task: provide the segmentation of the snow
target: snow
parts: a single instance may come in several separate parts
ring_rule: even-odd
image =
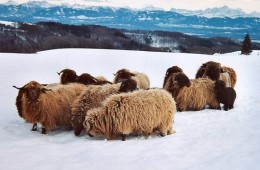
[[[114,50],[82,49],[61,49],[41,52],[34,54],[14,54],[0,53],[0,101],[1,105],[0,110],[0,169],[16,170],[25,169],[66,169],[87,169],[96,170],[111,169],[115,170],[124,169],[140,169],[145,170],[156,169],[173,169],[178,170],[195,169],[210,169],[217,170],[221,169],[252,170],[258,170],[260,166],[260,128],[259,124],[260,120],[260,83],[259,79],[260,65],[260,51],[255,51],[249,56],[241,55],[237,52],[226,54],[204,55],[194,54],[149,52]],[[180,66],[190,78],[194,78],[196,72],[200,65],[210,60],[216,61],[233,68],[237,71],[238,79],[236,87],[237,97],[234,108],[230,111],[212,110],[177,112],[175,117],[174,128],[177,132],[166,137],[154,136],[148,138],[140,137],[128,137],[125,142],[118,140],[108,141],[103,138],[91,138],[86,135],[75,137],[72,131],[55,130],[46,135],[30,131],[32,125],[19,118],[15,105],[15,101],[18,91],[11,86],[21,86],[32,80],[42,83],[51,83],[60,81],[56,72],[67,67],[73,69],[79,74],[86,72],[95,76],[102,75],[112,81],[114,72],[122,68],[126,68],[147,73],[151,81],[151,87],[161,87],[166,69],[174,65]]]

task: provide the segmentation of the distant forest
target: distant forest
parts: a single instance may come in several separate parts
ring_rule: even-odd
[[[241,50],[241,46],[242,42],[235,41],[231,39],[222,37],[208,38],[202,38],[195,36],[186,35],[178,32],[154,31],[144,31],[134,30],[134,31],[110,28],[96,25],[83,25],[79,26],[62,24],[53,22],[41,22],[34,24],[18,23],[14,26],[0,24],[0,52],[25,53],[33,53],[45,50],[65,48],[88,48],[109,49],[132,50],[168,52],[180,52],[191,53],[208,54],[232,52]],[[260,50],[260,43],[252,43],[252,50]]]

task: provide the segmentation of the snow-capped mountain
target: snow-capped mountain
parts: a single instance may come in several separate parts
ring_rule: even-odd
[[[260,13],[254,12],[253,12],[249,14],[245,13],[243,10],[239,9],[232,9],[226,6],[222,6],[224,7],[216,8],[208,8],[204,10],[196,10],[194,11],[182,9],[178,9],[172,8],[171,11],[176,12],[182,14],[186,16],[193,16],[193,15],[210,18],[221,17],[221,18],[226,17],[234,18],[241,17],[260,17]]]
[[[37,2],[31,1],[24,4],[14,5],[0,4],[0,20],[7,21],[17,21],[35,23],[33,22],[47,21],[58,22],[66,24],[73,24],[77,25],[86,24],[90,24],[106,26],[114,28],[134,30],[156,30],[180,32],[191,35],[196,35],[204,37],[211,37],[222,36],[237,39],[243,39],[246,33],[250,33],[252,40],[260,40],[260,17],[244,17],[243,12],[239,10],[228,13],[229,8],[225,7],[218,9],[209,9],[196,14],[188,11],[167,11],[156,8],[149,7],[145,9],[140,10],[128,8],[103,7],[91,6],[83,6],[79,4],[69,5],[63,4],[62,6],[50,4],[45,1]],[[220,17],[220,14],[229,14],[230,17],[224,16]],[[207,14],[212,17],[205,17],[202,13]],[[258,16],[258,13],[254,13],[254,16]],[[211,16],[215,13],[215,17]]]

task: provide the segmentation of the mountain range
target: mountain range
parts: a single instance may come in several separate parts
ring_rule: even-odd
[[[99,7],[76,5],[70,5],[66,4],[56,5],[51,4],[46,1],[38,1],[36,2],[32,1],[22,4],[18,4],[13,1],[9,1],[8,3],[0,4],[0,20],[5,21],[15,21],[33,23],[44,21],[60,22],[64,24],[83,25],[100,25],[118,29],[139,30],[147,30],[152,31],[156,30],[178,32],[184,33],[190,35],[195,35],[206,38],[211,37],[228,37],[237,40],[242,40],[247,32],[250,34],[252,40],[260,41],[260,14],[255,12],[256,13],[247,14],[239,9],[231,9],[225,6],[221,8],[217,8],[195,11],[172,9],[168,11],[151,7],[139,10],[128,8]]]

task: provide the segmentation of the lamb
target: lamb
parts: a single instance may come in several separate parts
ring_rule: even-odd
[[[79,83],[87,85],[99,85],[108,84],[112,84],[112,83],[108,81],[103,77],[101,78],[99,75],[99,79],[94,77],[87,73],[84,73],[79,76],[78,76],[74,70],[68,69],[63,69],[62,71],[57,74],[62,76],[61,77],[60,80],[61,84],[75,83]]]
[[[85,116],[88,110],[97,107],[99,107],[104,100],[109,96],[113,94],[124,92],[129,92],[133,91],[137,89],[137,84],[134,80],[130,79],[121,83],[102,85],[104,86],[98,85],[96,86],[92,85],[88,86],[82,93],[81,95],[77,97],[73,103],[71,108],[72,112],[70,119],[71,124],[74,129],[74,132],[75,136],[79,136],[84,128],[83,126],[83,122],[85,118]]]
[[[198,71],[196,75],[196,79],[199,78],[209,78],[213,80],[213,81],[222,80],[226,82],[227,87],[233,87],[234,89],[236,82],[237,78],[236,73],[232,68],[224,66],[221,66],[221,64],[216,62],[210,61],[208,62],[203,64]]]
[[[114,82],[115,83],[122,82],[123,80],[130,79],[130,78],[136,81],[138,89],[149,89],[150,87],[150,81],[147,75],[143,73],[135,72],[130,72],[130,70],[126,69],[120,69],[122,70],[118,70],[116,74],[113,74],[115,75]]]
[[[152,134],[158,131],[161,136],[169,135],[175,132],[172,128],[173,123],[174,119],[174,115],[176,111],[175,101],[168,92],[162,89],[151,89],[149,90],[139,90],[129,93],[124,93],[112,95],[106,99],[100,107],[89,110],[85,117],[84,126],[87,133],[91,136],[103,136],[109,140],[115,139],[119,136],[121,136],[123,141],[125,140],[126,136],[131,134],[136,135],[143,135],[147,136]]]
[[[224,104],[224,110],[227,111],[230,109],[233,109],[233,106],[236,98],[236,94],[235,90],[231,87],[226,87],[225,82],[221,80],[217,80],[214,85],[215,85],[215,89],[217,96],[217,98],[219,102]]]
[[[166,72],[163,84],[163,88],[167,88],[165,86],[167,81],[170,76],[176,73],[181,73],[184,71],[182,69],[177,66],[173,66],[169,68],[168,68]],[[175,78],[173,77],[172,77],[173,79]]]
[[[175,80],[172,84],[172,89],[171,87],[168,91],[170,92],[174,98],[176,102],[177,109],[180,111],[192,110],[196,111],[204,109],[206,105],[208,105],[212,108],[214,109],[218,109],[220,108],[220,104],[217,99],[214,89],[214,83],[215,82],[210,79],[206,78],[202,78],[191,80],[190,81],[184,73],[178,73],[180,74],[176,75]]]
[[[21,99],[21,105],[23,118],[30,123],[41,123],[43,127],[41,133],[46,134],[48,130],[51,130],[58,127],[63,128],[71,128],[68,117],[71,113],[71,109],[70,106],[76,97],[80,95],[82,91],[87,87],[85,85],[79,84],[74,83],[65,85],[56,86],[50,89],[45,88],[44,86],[35,81],[31,81],[22,88],[24,92]]]

